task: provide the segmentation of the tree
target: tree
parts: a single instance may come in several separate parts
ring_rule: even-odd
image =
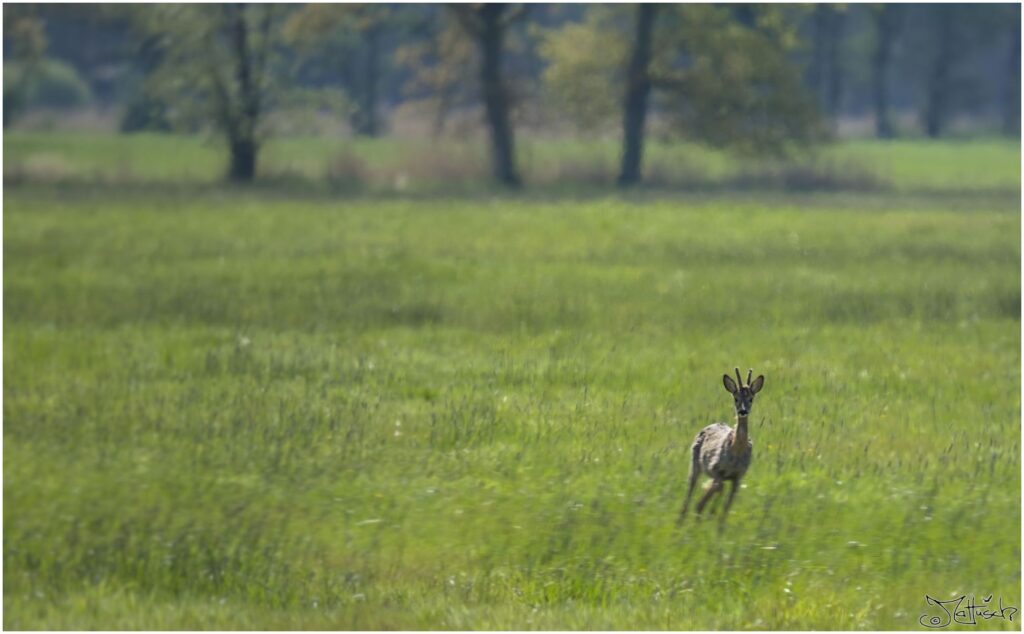
[[[404,88],[406,96],[427,102],[433,111],[432,131],[435,138],[443,133],[449,115],[455,107],[473,101],[476,97],[473,82],[467,80],[465,69],[475,62],[474,42],[460,25],[454,12],[446,11],[439,16],[427,15],[414,30],[414,37],[397,48],[395,55],[396,63],[410,74]]]
[[[1009,5],[922,4],[918,5],[904,5],[905,18],[902,37],[907,40],[904,73],[919,95],[919,119],[925,134],[934,138],[945,134],[954,116],[963,113],[989,115],[997,114],[1006,80],[1002,46],[1006,44],[1008,22],[1019,25],[1019,12],[1008,13]]]
[[[207,123],[224,136],[229,153],[228,179],[237,182],[249,182],[255,179],[258,155],[265,131],[265,116],[277,91],[272,70],[277,45],[279,41],[278,26],[281,9],[269,4],[224,4],[220,5],[145,5],[137,9],[136,16],[142,35],[158,35],[162,50],[160,66],[148,77],[147,89],[173,105],[178,122]]]
[[[752,4],[738,13],[729,7],[710,5],[660,5],[657,10],[637,8],[636,21],[624,21],[622,6],[596,6],[588,10],[583,22],[549,31],[541,50],[550,62],[543,79],[550,94],[567,112],[591,125],[608,120],[616,102],[620,104],[623,126],[623,162],[619,182],[626,186],[639,180],[644,127],[641,114],[651,107],[657,108],[673,133],[686,138],[743,153],[777,154],[819,138],[821,129],[813,102],[803,89],[797,69],[788,57],[798,42],[787,10]],[[626,87],[626,100],[615,94],[624,83]],[[649,92],[654,103],[645,105],[644,90]],[[634,30],[623,29],[624,23],[636,25]]]
[[[936,6],[933,11],[935,48],[926,77],[926,96],[923,115],[926,134],[933,139],[941,136],[949,114],[951,85],[951,68],[956,50],[954,26],[955,15],[950,6]]]
[[[540,47],[540,55],[547,63],[542,75],[546,96],[554,106],[569,115],[569,121],[578,131],[589,134],[599,132],[601,128],[617,118],[621,124],[623,109],[623,94],[619,88],[627,82],[626,73],[632,47],[634,16],[631,11],[615,5],[592,5],[587,10],[581,22],[571,22],[543,32]]]
[[[347,87],[355,97],[350,119],[353,131],[359,135],[374,137],[381,132],[379,105],[379,85],[381,73],[381,36],[395,12],[386,5],[360,4],[307,4],[290,16],[284,27],[286,41],[308,57],[314,57],[332,67],[344,67],[351,61],[355,67]]]
[[[1003,133],[1009,136],[1019,136],[1021,131],[1020,111],[1021,105],[1020,97],[1021,91],[1021,42],[1020,9],[1018,5],[1008,21],[1010,32],[1006,70],[1006,82],[1004,90],[1002,107],[1003,111],[1003,118],[1002,125]]]
[[[22,111],[30,101],[42,67],[48,43],[45,32],[45,26],[32,5],[5,5],[4,10],[4,39],[5,49],[9,47],[8,62],[12,61],[17,65],[5,63],[3,104],[4,108],[3,126],[6,128]]]
[[[690,138],[745,154],[779,155],[812,143],[822,136],[821,121],[812,98],[804,89],[799,70],[790,57],[799,44],[793,18],[786,7],[756,4],[755,28],[750,28],[738,23],[728,11],[713,5],[689,5],[678,10],[677,21],[669,31],[668,52],[677,51],[690,56],[690,63],[679,66],[664,64],[664,70],[656,70],[654,87],[665,86],[661,94],[669,120]]]
[[[845,14],[845,8],[840,5],[831,5],[829,25],[828,50],[828,80],[826,92],[825,110],[836,127],[842,106],[843,75],[840,54]]]
[[[647,103],[651,87],[649,68],[651,58],[652,38],[655,14],[657,5],[644,3],[637,5],[636,28],[633,47],[627,72],[623,127],[624,142],[621,168],[618,182],[622,187],[639,183],[645,122],[648,107]]]
[[[871,73],[876,136],[883,138],[893,138],[894,132],[889,114],[889,96],[888,85],[890,69],[892,65],[894,43],[898,32],[902,6],[893,4],[877,4],[870,7],[875,34],[875,40],[871,58]]]
[[[812,16],[813,30],[813,52],[809,70],[808,84],[817,96],[822,110],[828,115],[834,127],[840,110],[842,94],[843,78],[840,55],[845,13],[845,7],[841,5],[819,4],[814,7]]]
[[[520,181],[514,159],[514,134],[509,115],[510,107],[508,91],[504,81],[502,67],[505,35],[510,23],[523,15],[525,9],[521,6],[491,3],[479,5],[451,5],[464,29],[477,43],[480,55],[479,80],[491,142],[492,166],[494,177],[501,183],[510,187],[519,187]]]

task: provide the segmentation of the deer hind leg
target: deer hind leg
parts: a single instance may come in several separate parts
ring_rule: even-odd
[[[713,496],[721,491],[723,487],[723,483],[722,480],[716,478],[711,483],[707,490],[698,503],[696,507],[696,512],[699,516],[703,510],[706,504],[710,501]]]
[[[681,524],[685,517],[689,507],[695,486],[700,475],[701,469],[700,463],[701,437],[692,445],[692,459],[689,477],[688,489],[685,500],[677,520],[677,525]]]

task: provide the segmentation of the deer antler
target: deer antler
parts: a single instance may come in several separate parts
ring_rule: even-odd
[[[742,386],[743,384],[740,372],[738,368],[736,366],[735,371],[736,375],[738,384],[738,386]]]
[[[748,374],[747,378],[746,383],[749,386],[751,383],[753,369],[752,371],[752,368],[748,370]]]

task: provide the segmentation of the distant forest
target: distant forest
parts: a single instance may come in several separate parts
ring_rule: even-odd
[[[644,131],[753,152],[784,151],[785,146],[838,136],[1020,135],[1020,6],[1016,4],[618,5],[559,4],[173,5],[4,5],[4,126],[30,124],[33,112],[96,111],[121,132],[218,130],[231,147],[232,173],[243,180],[254,169],[256,150],[266,134],[339,133],[372,136],[411,132],[433,135],[488,131],[497,178],[515,183],[513,152],[515,131],[573,135],[622,135],[625,140],[623,178],[630,179],[629,152],[640,148]]]

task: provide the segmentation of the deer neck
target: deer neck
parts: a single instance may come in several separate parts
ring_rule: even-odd
[[[741,450],[746,447],[746,445],[748,438],[748,417],[737,415],[736,419],[735,436],[733,444],[733,448],[736,450]]]

